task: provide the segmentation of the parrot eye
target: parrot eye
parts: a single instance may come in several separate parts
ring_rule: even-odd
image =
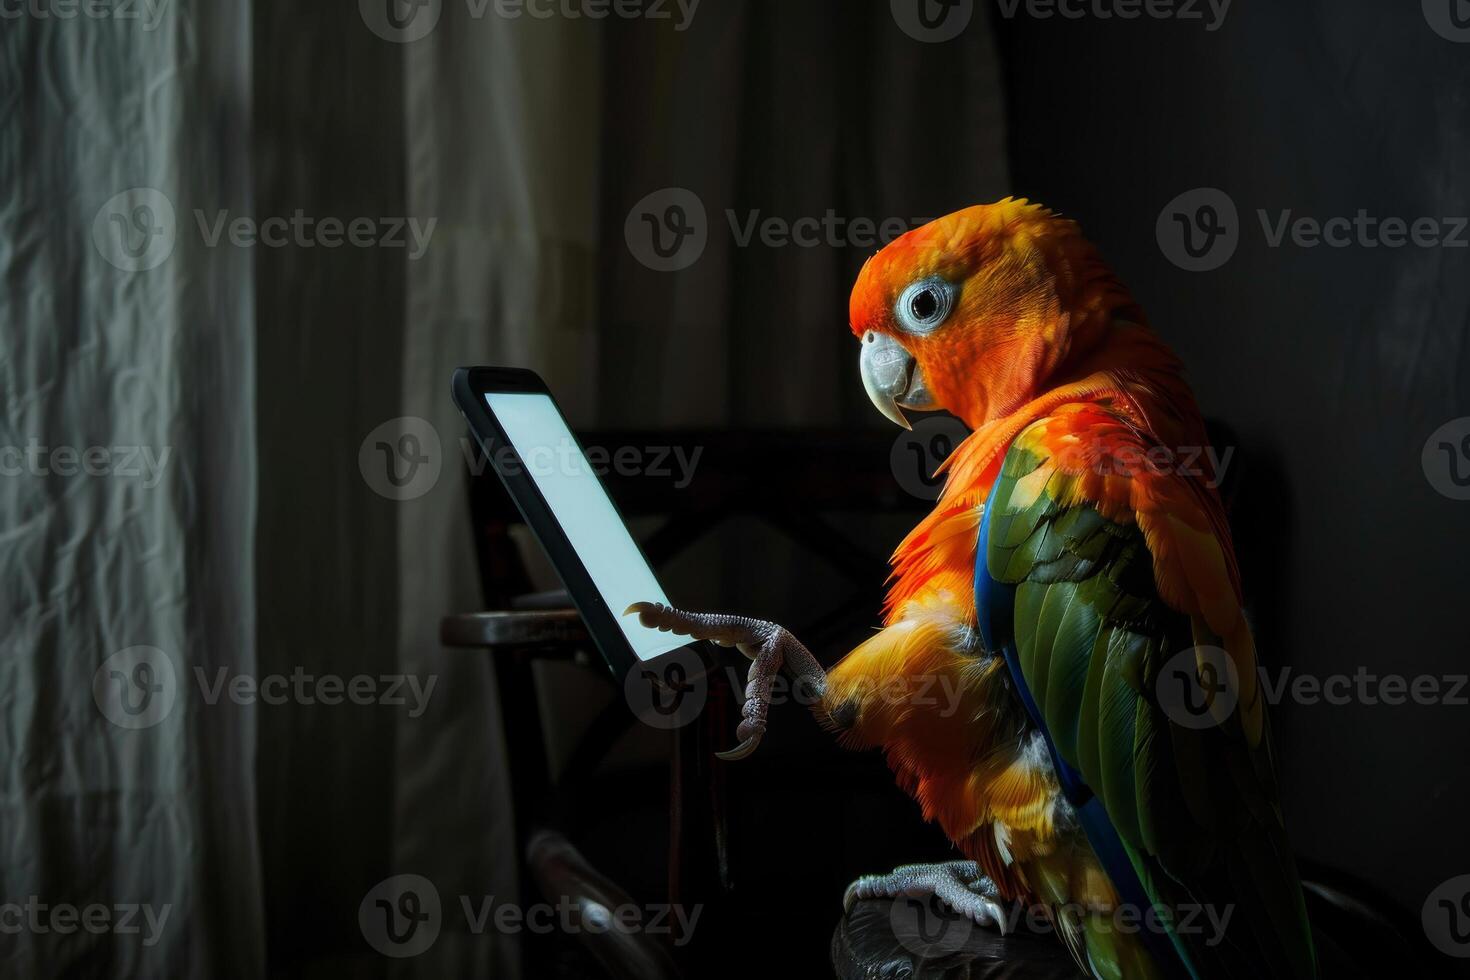
[[[909,332],[922,334],[931,332],[944,322],[950,311],[953,299],[953,285],[939,277],[930,277],[914,283],[907,287],[899,299],[895,311],[900,322]]]

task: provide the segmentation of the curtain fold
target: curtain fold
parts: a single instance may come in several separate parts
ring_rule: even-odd
[[[249,209],[250,7],[177,1],[138,20],[57,17],[52,7],[7,20],[0,42],[0,272],[0,767],[0,901],[6,904],[0,975],[260,976],[265,970],[254,769],[255,713],[226,699],[208,704],[195,678],[254,670],[255,401],[252,255],[208,246],[197,231],[194,210]]]

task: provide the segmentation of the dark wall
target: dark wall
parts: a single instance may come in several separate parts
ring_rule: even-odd
[[[995,16],[1007,68],[1014,189],[1076,217],[1138,295],[1159,330],[1185,358],[1202,408],[1238,431],[1243,501],[1234,518],[1265,665],[1323,676],[1342,673],[1456,675],[1467,671],[1465,545],[1470,539],[1470,504],[1438,493],[1420,463],[1425,442],[1442,423],[1470,413],[1466,247],[1270,246],[1257,211],[1315,217],[1448,218],[1469,213],[1470,47],[1432,31],[1419,3],[1236,3],[1215,32],[1197,20],[1061,20]],[[1378,882],[1416,915],[1437,883],[1470,870],[1470,840],[1462,833],[1470,791],[1462,749],[1470,739],[1470,705],[1366,705],[1356,696],[1344,706],[1287,701],[1274,711],[1288,816],[1300,853]],[[1156,218],[1177,195],[1199,186],[1225,190],[1239,211],[1238,251],[1218,270],[1189,273],[1169,262],[1155,235]]]

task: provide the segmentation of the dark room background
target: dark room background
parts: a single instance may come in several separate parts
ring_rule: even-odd
[[[159,484],[29,475],[0,477],[1,898],[170,904],[174,919],[149,948],[124,935],[0,935],[4,975],[516,975],[516,938],[446,929],[431,951],[408,961],[381,958],[363,941],[358,905],[379,880],[405,871],[427,876],[444,896],[510,894],[517,888],[499,694],[484,658],[438,645],[440,616],[481,607],[459,420],[447,392],[458,364],[524,364],[544,374],[578,428],[891,430],[861,392],[846,295],[879,226],[916,222],[1014,193],[1076,217],[1184,360],[1203,411],[1235,434],[1240,495],[1233,517],[1263,662],[1309,674],[1463,675],[1470,504],[1426,465],[1430,436],[1470,413],[1470,252],[1461,244],[1338,247],[1275,234],[1283,219],[1431,218],[1447,229],[1470,210],[1470,45],[1434,2],[1197,3],[1195,16],[1065,17],[1043,4],[960,0],[930,29],[900,0],[707,0],[659,18],[511,17],[463,0],[431,0],[422,37],[382,19],[378,4],[167,1],[151,21],[24,15],[0,23],[0,443],[170,447]],[[1282,703],[1274,713],[1287,822],[1302,857],[1371,882],[1414,919],[1439,883],[1468,872],[1470,706],[1356,703]],[[752,878],[810,889],[771,896],[771,922],[835,923],[843,883],[938,846],[876,758],[847,759],[799,711],[778,709],[769,755],[734,779],[746,800],[819,766],[848,792],[745,809],[758,842],[782,819],[827,842],[810,872],[751,857]],[[163,650],[183,680],[196,673],[436,676],[427,710],[187,702],[145,732],[109,724],[94,702],[93,677],[107,658],[140,645]],[[779,537],[737,519],[678,560],[689,603],[796,623],[811,604],[851,598],[851,586]],[[218,212],[233,216],[404,217],[404,247],[247,246],[210,241]],[[437,480],[426,493],[394,500],[366,479],[359,454],[370,434],[407,416],[430,426]],[[139,187],[169,203],[172,254],[154,265],[94,243],[110,199]],[[1230,258],[1198,272],[1167,241],[1167,213],[1218,190],[1234,209]],[[695,200],[703,251],[667,271],[636,242],[636,211]],[[553,751],[612,694],[551,671],[541,677]],[[879,553],[895,545],[908,521],[896,514],[849,530]],[[809,243],[768,239],[760,227],[832,216]],[[619,751],[631,768],[664,746],[636,731]],[[645,784],[630,779],[608,804],[657,815],[665,800],[621,800]],[[587,851],[620,860],[607,827],[588,830]],[[789,936],[820,966],[828,932]],[[878,622],[882,576],[871,582],[869,626]],[[829,664],[848,647],[814,649]]]

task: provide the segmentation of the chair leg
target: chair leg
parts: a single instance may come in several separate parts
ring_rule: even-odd
[[[669,902],[688,911],[700,907],[706,928],[697,932],[680,952],[681,965],[693,975],[701,975],[700,968],[712,964],[719,945],[714,933],[723,917],[716,911],[724,905],[730,890],[729,830],[726,801],[726,765],[713,756],[718,747],[717,738],[731,731],[731,693],[724,672],[716,668],[710,671],[707,704],[697,721],[675,730],[671,747],[670,776]]]

